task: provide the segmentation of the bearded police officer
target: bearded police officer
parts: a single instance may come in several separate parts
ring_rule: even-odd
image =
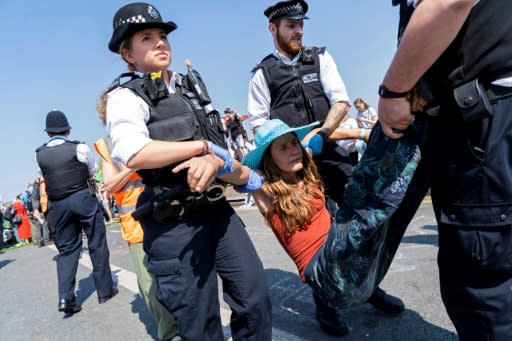
[[[93,279],[97,291],[99,304],[104,303],[117,294],[118,290],[113,285],[109,260],[109,252],[106,239],[106,232],[103,214],[97,199],[88,187],[88,179],[95,174],[96,165],[89,148],[83,143],[67,139],[71,128],[65,115],[60,111],[55,110],[48,113],[46,119],[46,132],[51,139],[36,150],[36,158],[45,181],[48,198],[51,203],[48,219],[55,229],[55,243],[59,251],[57,262],[58,286],[59,301],[57,310],[69,314],[73,314],[81,310],[81,306],[75,300],[75,280],[82,243],[82,231],[86,234],[88,241],[88,247],[93,267]]]
[[[251,127],[256,130],[265,120],[279,118],[290,126],[295,127],[318,121],[323,122],[320,132],[308,141],[302,141],[305,145],[311,148],[326,188],[326,195],[339,204],[342,202],[344,187],[353,165],[346,153],[331,140],[336,135],[337,139],[349,138],[348,132],[334,133],[349,108],[349,99],[344,83],[330,54],[323,48],[302,45],[304,19],[307,19],[308,4],[302,0],[281,1],[263,11],[269,22],[268,27],[275,44],[274,52],[263,59],[253,70],[253,75],[250,81],[248,99],[248,111]],[[330,307],[315,296],[316,317],[322,329],[329,334],[342,335],[348,333],[348,326],[340,317],[334,307]],[[405,309],[400,299],[388,295],[378,287],[368,301],[376,308],[389,313],[400,313]]]
[[[427,84],[431,94],[426,110],[437,115],[429,119],[432,145],[427,146],[431,154],[435,154],[430,168],[432,180],[431,195],[438,225],[439,239],[438,259],[441,294],[444,304],[461,340],[512,340],[512,160],[510,156],[512,145],[512,22],[510,18],[512,2],[504,0],[403,0],[393,2],[402,6],[399,32],[403,32],[398,48],[380,88],[379,117],[383,132],[391,138],[398,139],[414,118],[407,98],[416,83]]]

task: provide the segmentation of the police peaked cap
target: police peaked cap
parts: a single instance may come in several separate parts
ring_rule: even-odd
[[[48,113],[46,117],[46,126],[45,131],[52,133],[65,132],[71,129],[71,127],[64,113],[58,110],[53,110]]]
[[[269,21],[278,18],[285,18],[294,20],[301,19],[309,19],[309,17],[305,16],[308,10],[308,5],[305,1],[301,0],[292,0],[290,1],[281,1],[274,5],[269,7],[264,11],[264,15],[268,17]]]
[[[131,3],[120,8],[115,14],[113,20],[113,33],[108,46],[111,51],[115,53],[119,53],[119,49],[122,42],[137,32],[149,28],[162,28],[167,33],[169,33],[176,29],[177,25],[173,22],[165,22],[163,21],[159,12],[153,5],[146,3]]]

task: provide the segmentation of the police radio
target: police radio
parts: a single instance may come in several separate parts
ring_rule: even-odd
[[[184,62],[185,67],[187,68],[187,72],[186,76],[188,83],[197,97],[199,101],[201,106],[206,106],[211,103],[211,99],[209,95],[205,85],[200,75],[197,71],[193,70],[191,63],[187,58]]]

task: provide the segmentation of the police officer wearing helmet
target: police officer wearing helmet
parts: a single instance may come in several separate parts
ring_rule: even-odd
[[[332,57],[325,48],[302,45],[304,20],[307,19],[308,4],[302,0],[280,1],[263,12],[269,21],[268,28],[274,40],[275,50],[261,61],[253,70],[253,74],[249,84],[248,111],[251,128],[256,129],[269,119],[280,119],[293,128],[317,121],[323,122],[320,131],[307,141],[302,141],[303,145],[311,149],[320,174],[325,185],[327,196],[340,205],[343,201],[343,194],[346,181],[352,174],[353,163],[344,149],[337,146],[334,140],[354,138],[348,130],[337,129],[349,108],[349,98],[343,81]],[[316,309],[316,317],[320,326],[326,333],[334,335],[343,335],[348,333],[348,326],[335,309],[314,294]],[[404,312],[404,304],[400,299],[387,294],[377,287],[368,302],[381,311],[393,314]]]
[[[186,75],[169,70],[171,51],[167,35],[178,27],[175,23],[163,21],[157,9],[148,3],[133,3],[120,8],[114,15],[112,37],[108,46],[111,51],[119,54],[127,62],[130,73],[124,75],[128,81],[118,78],[101,98],[106,109],[107,125],[112,142],[112,157],[139,172],[145,186],[144,191],[139,197],[134,215],[140,221],[144,234],[144,250],[148,256],[148,269],[157,279],[157,299],[175,316],[180,337],[187,340],[222,340],[223,336],[218,297],[217,273],[223,282],[224,296],[232,311],[231,328],[233,340],[271,340],[271,306],[262,265],[241,220],[222,194],[222,185],[216,177],[241,185],[246,190],[260,187],[261,183],[254,185],[255,173],[243,173],[227,152],[219,113],[214,109],[198,73],[190,69]]]
[[[118,290],[114,288],[109,261],[109,252],[106,239],[106,232],[103,214],[95,194],[90,192],[88,185],[88,179],[93,176],[96,170],[96,164],[88,146],[81,142],[68,139],[71,128],[64,113],[54,109],[46,115],[46,132],[51,139],[36,150],[36,159],[46,184],[47,196],[52,205],[47,217],[55,230],[55,243],[59,251],[57,262],[58,288],[59,298],[58,310],[67,314],[73,314],[81,310],[81,306],[75,301],[75,288],[76,274],[82,243],[82,231],[87,235],[89,252],[93,266],[93,279],[97,292],[99,304],[104,303],[117,294]]]
[[[446,309],[460,340],[512,340],[512,191],[511,153],[512,143],[512,22],[509,17],[512,12],[512,2],[504,0],[423,0],[409,1],[393,1],[400,6],[400,43],[379,89],[380,98],[378,112],[383,131],[389,138],[398,139],[414,118],[407,98],[410,92],[418,89],[417,83],[430,92],[423,92],[424,98],[431,98],[425,105],[426,113],[436,113],[428,121],[429,140],[428,151],[433,155],[430,170],[432,180],[431,195],[438,226],[439,242],[438,260],[441,295]]]

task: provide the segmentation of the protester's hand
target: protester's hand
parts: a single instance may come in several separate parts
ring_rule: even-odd
[[[244,193],[254,192],[259,190],[262,186],[265,181],[264,177],[260,175],[253,170],[251,170],[249,176],[248,182],[246,184],[242,185],[238,185],[234,186],[234,189],[239,192]]]
[[[222,148],[216,145],[211,142],[208,142],[209,150],[211,152],[216,156],[221,159],[224,163],[222,167],[218,170],[217,175],[220,176],[224,175],[227,173],[232,173],[234,170],[233,160],[228,150]]]
[[[173,168],[172,172],[177,173],[182,170],[188,168],[187,177],[187,182],[191,190],[197,192],[202,192],[210,186],[216,178],[218,170],[222,167],[222,161],[211,154],[203,156],[194,157],[181,163]]]
[[[403,136],[403,132],[407,129],[414,119],[414,117],[411,113],[411,107],[409,101],[405,98],[389,99],[380,97],[378,107],[378,115],[382,130],[385,135],[392,139],[398,139]]]

